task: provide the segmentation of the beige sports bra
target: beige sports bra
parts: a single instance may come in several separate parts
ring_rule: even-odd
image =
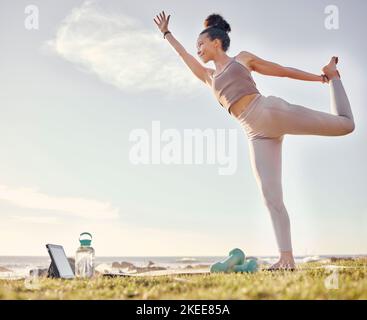
[[[212,88],[215,95],[220,104],[230,113],[230,107],[241,98],[246,95],[254,94],[259,92],[249,70],[235,59],[236,58],[231,58],[231,60],[224,68],[220,73],[216,75],[212,74]]]

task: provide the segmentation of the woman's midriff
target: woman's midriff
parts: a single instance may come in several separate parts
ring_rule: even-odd
[[[239,100],[232,105],[229,109],[229,111],[233,116],[238,117],[246,108],[250,103],[258,94],[259,93],[254,93],[256,94],[252,94],[244,96]]]

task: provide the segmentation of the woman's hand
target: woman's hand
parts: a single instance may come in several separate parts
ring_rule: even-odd
[[[324,83],[329,83],[329,78],[324,74],[322,74],[321,77],[321,82]]]
[[[155,19],[153,19],[156,24],[162,33],[168,31],[168,27],[170,16],[171,15],[168,15],[167,19],[164,11],[163,10],[161,14],[160,12],[159,16],[157,15]],[[155,20],[157,17],[158,22]]]

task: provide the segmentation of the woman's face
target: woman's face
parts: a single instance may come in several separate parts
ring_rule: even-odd
[[[217,39],[213,41],[212,41],[208,38],[206,33],[199,35],[197,42],[197,53],[201,60],[205,63],[206,63],[212,60],[214,55],[217,50],[218,45],[218,41]]]

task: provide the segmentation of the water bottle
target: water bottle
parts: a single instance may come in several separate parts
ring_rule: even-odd
[[[79,238],[80,246],[76,251],[75,266],[75,273],[76,277],[83,278],[91,278],[94,274],[94,262],[95,252],[93,248],[91,247],[92,235],[86,232],[81,233]]]

